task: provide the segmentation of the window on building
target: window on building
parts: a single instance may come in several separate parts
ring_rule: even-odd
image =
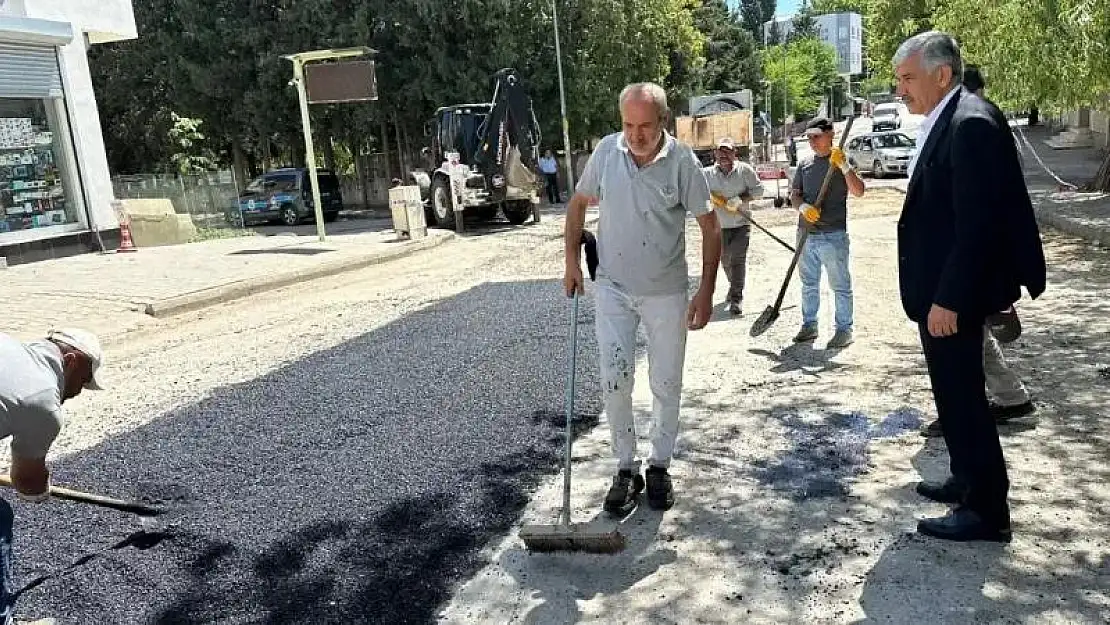
[[[72,150],[65,120],[64,101],[60,98],[37,99],[0,97],[0,233],[75,223],[79,221],[77,193],[79,182],[72,165]]]

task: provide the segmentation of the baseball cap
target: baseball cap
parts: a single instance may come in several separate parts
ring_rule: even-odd
[[[817,135],[833,131],[833,124],[825,117],[817,117],[808,122],[806,126],[806,135],[809,136]]]
[[[85,385],[86,390],[100,390],[104,388],[96,381],[96,374],[103,361],[103,355],[100,343],[97,337],[89,331],[73,328],[51,330],[46,337],[50,340],[65,344],[82,353],[89,359],[91,372],[90,379]]]
[[[735,145],[732,139],[728,137],[723,137],[718,140],[716,145],[717,149],[722,149],[735,150]]]

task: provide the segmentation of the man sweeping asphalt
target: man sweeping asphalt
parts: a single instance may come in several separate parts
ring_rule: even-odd
[[[669,509],[674,501],[672,482],[668,470],[677,437],[687,330],[701,330],[709,321],[720,253],[720,226],[710,207],[710,192],[695,154],[663,130],[669,115],[665,91],[653,82],[628,85],[618,97],[623,131],[606,136],[592,153],[568,207],[566,226],[566,266],[564,282],[567,296],[583,292],[580,248],[586,208],[591,198],[599,197],[600,221],[597,237],[599,260],[596,295],[596,321],[604,408],[610,427],[612,445],[618,460],[618,472],[605,499],[605,510],[616,515],[630,512],[646,483],[639,470],[632,398],[635,370],[637,329],[642,322],[647,338],[649,377],[653,398],[652,450],[646,473],[647,502],[654,509]],[[703,240],[701,279],[697,293],[690,299],[685,252],[687,212],[696,216]]]
[[[11,456],[10,477],[20,500],[41,503],[50,497],[50,472],[46,464],[46,455],[64,423],[63,402],[79,395],[83,389],[99,390],[95,375],[103,360],[99,340],[91,333],[76,329],[51,331],[45,339],[25,343],[0,332],[0,438],[11,437]],[[0,497],[0,623],[14,625],[14,601],[12,577],[13,508]],[[53,619],[35,621],[33,625],[50,625]]]

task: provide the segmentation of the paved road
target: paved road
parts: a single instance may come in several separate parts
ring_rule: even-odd
[[[127,497],[164,498],[178,511],[166,524],[144,526],[128,515],[58,501],[39,507],[17,504],[20,586],[102,549],[104,554],[26,591],[18,607],[28,617],[55,616],[63,623],[420,623],[430,621],[452,585],[478,568],[478,548],[510,527],[527,501],[531,486],[558,465],[569,305],[550,276],[562,265],[557,254],[561,224],[550,221],[520,229],[496,226],[418,257],[277,292],[182,319],[177,329],[164,326],[113,346],[112,391],[77,400],[62,446],[73,452],[57,460],[54,482]],[[583,331],[578,375],[585,389],[597,389],[592,332]],[[585,424],[596,421],[596,390],[577,404]],[[593,309],[586,304],[579,322],[590,329]]]

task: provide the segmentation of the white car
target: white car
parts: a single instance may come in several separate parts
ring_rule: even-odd
[[[872,112],[872,130],[876,132],[887,130],[897,130],[905,126],[910,113],[906,105],[900,102],[888,102],[877,105]]]
[[[915,141],[904,132],[888,131],[886,132],[873,132],[851,139],[846,146],[846,151],[849,161],[856,170],[870,172],[876,179],[892,174],[905,174],[916,147]]]

